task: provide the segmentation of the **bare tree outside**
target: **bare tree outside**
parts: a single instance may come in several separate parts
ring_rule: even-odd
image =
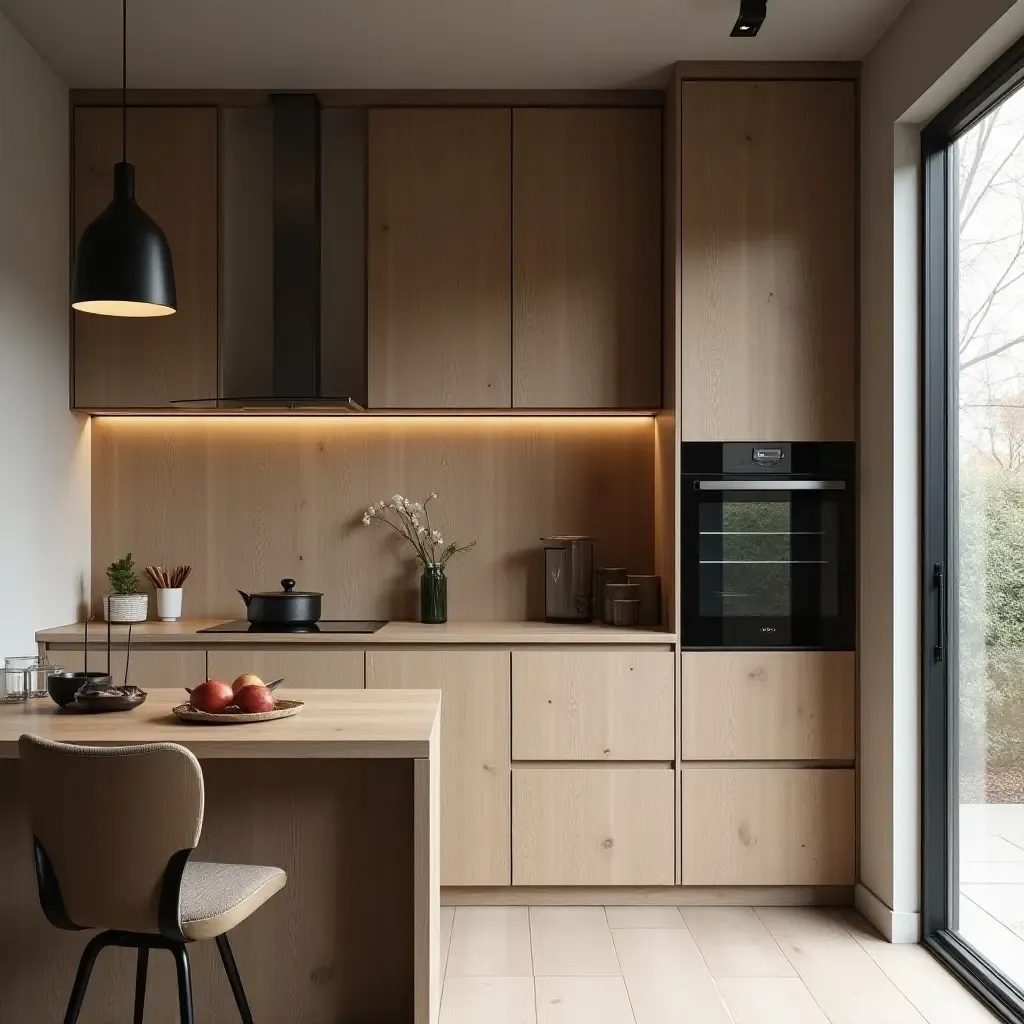
[[[1024,985],[1024,93],[1018,91],[959,138],[952,151],[953,239],[951,276],[956,303],[957,344],[955,354],[956,408],[950,410],[955,439],[949,447],[953,457],[955,581],[951,644],[959,696],[958,733],[959,802],[958,928],[965,939]]]

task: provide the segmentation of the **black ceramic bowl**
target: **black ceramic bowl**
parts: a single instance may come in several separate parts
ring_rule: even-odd
[[[107,689],[112,685],[111,677],[108,673],[98,672],[62,672],[49,675],[47,681],[47,691],[52,700],[59,706],[63,707],[74,701],[77,691],[88,682],[92,688]]]

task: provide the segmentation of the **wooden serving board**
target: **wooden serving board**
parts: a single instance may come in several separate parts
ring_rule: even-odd
[[[171,711],[175,716],[185,721],[205,724],[220,725],[249,724],[289,717],[299,713],[304,707],[304,702],[292,700],[278,700],[275,708],[269,712],[248,713],[234,707],[230,707],[221,712],[215,713],[201,711],[186,703],[175,706]]]

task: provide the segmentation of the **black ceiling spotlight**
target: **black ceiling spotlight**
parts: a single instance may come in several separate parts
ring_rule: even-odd
[[[746,37],[751,38],[757,35],[766,17],[767,0],[740,0],[740,12],[731,33],[731,37]]]

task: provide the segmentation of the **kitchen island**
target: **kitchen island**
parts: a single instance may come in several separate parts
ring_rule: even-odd
[[[171,741],[187,746],[202,762],[206,787],[204,829],[195,859],[277,865],[288,872],[288,886],[231,934],[255,1019],[265,1021],[341,1022],[366,1020],[435,1023],[439,998],[439,692],[426,690],[296,690],[287,695],[307,703],[301,715],[266,723],[221,727],[186,724],[170,715],[182,692],[152,690],[145,704],[128,714],[80,715],[59,711],[49,700],[0,706],[0,1001],[2,1021],[60,1020],[86,934],[53,929],[39,907],[32,867],[31,839],[20,797],[16,741],[23,732],[66,742],[112,745]],[[129,951],[108,949],[99,960],[83,1013],[82,1024],[131,1019],[133,964]],[[192,946],[197,1019],[234,1020],[237,1015],[212,942]],[[146,1024],[172,1024],[177,1018],[171,957],[152,957]],[[96,872],[117,872],[117,864],[95,864]]]

